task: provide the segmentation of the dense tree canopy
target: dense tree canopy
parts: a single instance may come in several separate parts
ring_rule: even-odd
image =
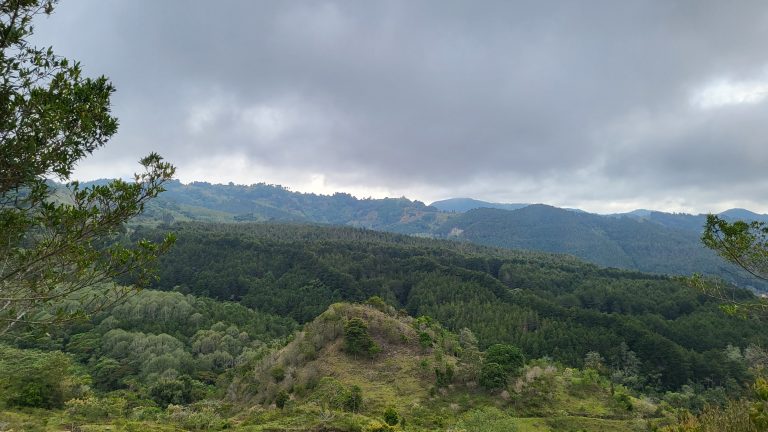
[[[744,380],[744,372],[726,357],[724,351],[729,344],[744,349],[751,345],[768,345],[768,333],[761,324],[722,314],[716,301],[671,278],[611,269],[601,269],[569,257],[485,248],[459,243],[424,239],[350,228],[270,224],[221,225],[176,223],[172,227],[178,238],[175,247],[161,258],[160,278],[154,287],[238,302],[265,312],[288,316],[301,323],[311,321],[332,303],[343,300],[362,302],[374,295],[414,316],[430,315],[454,332],[468,327],[480,342],[480,350],[497,343],[519,346],[526,358],[549,357],[580,368],[588,352],[595,351],[630,377],[652,377],[644,385],[670,389],[694,382],[723,385],[731,379]],[[137,231],[134,235],[162,238],[166,228]],[[747,290],[738,290],[737,295],[746,300],[755,298]],[[624,359],[631,350],[634,361]]]

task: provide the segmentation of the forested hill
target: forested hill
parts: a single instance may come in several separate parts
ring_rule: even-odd
[[[604,269],[564,256],[490,249],[454,242],[430,240],[342,227],[317,227],[271,224],[173,224],[178,236],[177,245],[160,261],[160,276],[155,288],[236,301],[259,310],[307,322],[337,301],[362,301],[375,295],[415,316],[430,315],[455,331],[468,326],[484,344],[511,343],[521,347],[529,358],[549,356],[566,364],[580,366],[587,352],[597,351],[607,358],[617,357],[619,347],[624,343],[641,358],[644,376],[653,378],[647,386],[672,389],[689,382],[723,385],[730,379],[741,381],[744,373],[723,354],[729,344],[742,347],[768,344],[768,332],[761,324],[724,315],[714,302],[684,285],[664,277],[619,270]],[[163,230],[144,228],[134,235],[151,237],[161,235]],[[747,298],[752,295],[745,291],[738,294]]]
[[[453,198],[449,199],[436,201],[429,205],[442,211],[449,212],[464,212],[479,208],[494,208],[506,210],[514,210],[525,207],[530,204],[516,203],[496,203],[477,200],[470,198]]]
[[[165,192],[149,205],[143,219],[145,221],[160,220],[168,222],[176,220],[187,221],[239,222],[272,221],[314,223],[355,226],[402,233],[427,233],[442,218],[438,210],[419,201],[412,201],[405,198],[361,199],[342,193],[327,195],[293,192],[279,185],[257,184],[248,186],[231,184],[226,185],[195,182],[185,185],[177,181],[169,182]]]
[[[699,233],[690,229],[677,229],[644,219],[624,217],[615,218],[571,211],[544,205],[532,205],[515,211],[508,211],[486,208],[472,210],[447,220],[437,232],[441,235],[465,240],[479,244],[516,249],[532,249],[550,252],[571,254],[602,266],[630,269],[663,274],[691,274],[696,272],[720,276],[744,286],[755,285],[765,287],[734,266],[725,262],[713,252],[703,247],[699,240]]]
[[[145,214],[136,220],[144,224],[170,223],[183,221],[236,222],[270,221],[342,225],[430,237],[469,241],[485,245],[571,254],[599,265],[665,274],[689,275],[695,273],[720,276],[739,285],[764,290],[766,286],[748,277],[734,267],[725,263],[701,244],[699,237],[705,216],[644,211],[605,216],[541,205],[495,204],[512,210],[483,208],[484,202],[468,199],[450,200],[436,203],[437,207],[447,205],[454,209],[448,212],[407,198],[359,199],[348,194],[321,195],[293,192],[280,186],[263,184],[249,185],[218,185],[198,182],[185,185],[176,181],[169,184],[166,192],[149,204]],[[741,209],[722,213],[725,218],[744,217],[757,219],[764,217]],[[482,206],[463,212],[454,210]]]

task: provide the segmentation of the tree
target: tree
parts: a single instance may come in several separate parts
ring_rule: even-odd
[[[362,390],[359,386],[354,385],[344,394],[343,405],[344,409],[356,413],[362,408],[363,401]]]
[[[507,373],[503,367],[497,363],[491,362],[487,362],[482,365],[480,373],[480,380],[479,378],[480,385],[489,390],[494,390],[504,388],[507,382]]]
[[[524,357],[520,349],[514,346],[505,344],[494,344],[488,348],[485,354],[485,363],[495,363],[499,365],[504,369],[505,373],[515,373],[524,366],[525,361]]]
[[[757,279],[768,280],[768,226],[765,222],[755,221],[749,222],[741,221],[729,222],[716,215],[710,214],[707,218],[702,237],[703,244],[714,251],[724,259],[740,267]],[[753,297],[744,291],[731,287],[726,287],[722,282],[705,278],[699,275],[689,278],[689,283],[704,293],[723,302],[725,310],[732,313],[749,313],[756,312],[764,317],[768,312],[768,302],[763,299],[755,301]]]
[[[605,360],[599,352],[594,351],[590,351],[585,355],[584,364],[584,368],[593,370],[599,373],[605,373]]]
[[[61,352],[48,352],[33,350],[22,350],[0,345],[0,368],[3,372],[0,377],[0,405],[5,404],[19,406],[50,408],[60,408],[66,400],[72,397],[78,387],[84,383],[83,377],[77,374],[75,364],[71,357]]]
[[[379,348],[368,333],[366,322],[359,318],[353,318],[345,324],[344,345],[345,351],[353,355],[362,354],[368,356],[374,356],[379,350]]]
[[[117,131],[118,121],[111,114],[110,98],[115,89],[106,77],[83,78],[80,65],[54,54],[51,48],[38,48],[30,45],[29,38],[33,34],[32,18],[52,13],[57,0],[5,0],[0,3],[0,310],[0,335],[20,322],[46,324],[96,311],[134,292],[132,288],[119,288],[110,283],[115,276],[130,274],[145,283],[152,275],[150,263],[173,243],[172,236],[156,243],[142,240],[132,245],[117,241],[126,221],[142,212],[147,201],[163,192],[163,184],[173,176],[175,169],[154,152],[140,161],[145,171],[135,175],[134,182],[116,180],[106,184],[82,187],[75,180],[60,188],[51,179],[69,182],[75,163],[106,143]]]

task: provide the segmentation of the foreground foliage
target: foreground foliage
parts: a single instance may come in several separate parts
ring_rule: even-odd
[[[55,0],[9,0],[0,3],[0,158],[0,307],[0,335],[20,323],[46,324],[97,311],[130,294],[131,290],[104,283],[119,275],[134,274],[140,282],[150,277],[149,264],[172,243],[172,236],[155,243],[140,239],[132,247],[115,241],[125,222],[142,212],[146,203],[163,191],[163,184],[174,175],[174,167],[154,153],[139,161],[146,170],[135,176],[135,182],[116,181],[81,188],[77,182],[70,183],[61,191],[51,186],[49,178],[68,181],[77,162],[105,144],[117,131],[117,121],[110,113],[113,86],[105,77],[83,78],[80,65],[54,54],[51,48],[38,48],[29,43],[33,30],[32,20],[36,15],[52,13]]]

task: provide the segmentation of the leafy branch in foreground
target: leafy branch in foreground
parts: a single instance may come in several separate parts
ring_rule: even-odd
[[[768,280],[768,226],[765,222],[755,221],[749,222],[741,221],[729,222],[716,215],[709,214],[707,218],[702,237],[703,244],[714,251],[727,261],[738,266],[757,279]],[[745,296],[743,291],[731,286],[725,286],[722,282],[697,275],[689,279],[689,284],[705,294],[722,301],[724,310],[730,313],[768,315],[768,301],[762,298],[756,300],[751,296]]]
[[[142,283],[152,276],[148,265],[174,241],[170,236],[157,243],[142,240],[131,246],[116,242],[125,222],[143,211],[146,202],[163,191],[163,184],[173,177],[175,168],[154,153],[141,160],[145,172],[135,175],[134,182],[116,180],[104,185],[81,187],[78,182],[71,182],[63,189],[52,185],[48,178],[69,179],[76,163],[106,143],[117,132],[117,119],[110,114],[112,85],[104,76],[94,79],[82,77],[80,65],[54,54],[51,48],[40,49],[29,44],[28,37],[33,33],[32,20],[36,15],[52,13],[56,1],[46,0],[8,0],[0,2],[0,310],[0,335],[20,322],[42,324],[70,318],[97,310],[127,295],[131,290],[114,290],[106,283],[116,276],[131,273]]]

